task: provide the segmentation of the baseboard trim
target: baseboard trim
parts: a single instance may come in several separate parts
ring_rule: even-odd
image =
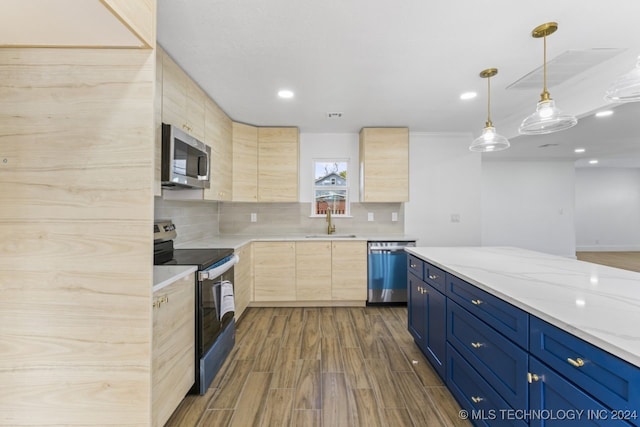
[[[620,246],[610,246],[598,245],[596,246],[576,246],[576,251],[579,252],[631,252],[640,251],[640,245]]]

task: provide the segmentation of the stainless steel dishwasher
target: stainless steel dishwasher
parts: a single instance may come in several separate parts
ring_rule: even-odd
[[[368,295],[367,304],[406,304],[407,300],[407,254],[404,249],[406,247],[415,247],[415,241],[368,241]]]

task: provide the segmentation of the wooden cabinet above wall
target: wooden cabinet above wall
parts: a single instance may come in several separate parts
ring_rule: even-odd
[[[294,127],[259,127],[258,132],[258,202],[298,202],[299,138],[299,129]]]
[[[240,202],[257,202],[258,182],[258,128],[254,126],[233,122],[232,126],[233,168],[232,174],[233,200]]]
[[[407,202],[409,198],[409,128],[363,128],[360,132],[359,150],[360,164],[360,202]]]
[[[211,177],[210,188],[204,190],[204,199],[209,200],[229,201],[232,200],[232,170],[233,166],[232,137],[232,122],[228,116],[224,113],[214,101],[207,97],[205,101],[205,135],[204,142],[211,147],[212,151],[211,156]]]

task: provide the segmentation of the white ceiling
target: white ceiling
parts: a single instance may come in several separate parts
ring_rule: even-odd
[[[601,165],[624,160],[625,165],[640,165],[629,159],[639,158],[640,103],[617,106],[613,116],[596,120],[589,115],[606,107],[603,95],[611,80],[633,68],[640,51],[639,0],[602,1],[598,0],[539,0],[533,3],[509,0],[469,0],[447,1],[405,0],[398,2],[375,0],[158,0],[158,41],[201,87],[235,120],[258,125],[296,125],[304,132],[357,132],[363,126],[408,126],[412,132],[469,132],[478,137],[486,119],[486,81],[477,75],[483,68],[497,67],[500,73],[492,79],[492,120],[498,131],[511,139],[512,149],[483,155],[498,158],[589,158],[597,155]],[[554,57],[558,62],[573,57],[569,51],[615,48],[622,52],[590,68],[578,63],[576,74],[548,88],[558,107],[581,118],[574,129],[546,136],[518,137],[517,128],[522,119],[533,112],[542,88],[520,89],[506,88],[543,65],[543,40],[530,37],[532,28],[549,21],[559,22],[559,30],[548,38],[549,75],[554,74]],[[276,92],[284,87],[296,92],[292,100],[277,99]],[[460,92],[475,90],[480,95],[472,101],[459,101]],[[343,112],[342,119],[326,119],[326,112]],[[584,156],[572,153],[575,146],[588,148]],[[560,144],[543,149],[537,147],[546,144]]]

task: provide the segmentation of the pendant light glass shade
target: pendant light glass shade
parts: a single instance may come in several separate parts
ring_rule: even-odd
[[[635,68],[629,72],[616,79],[609,87],[605,94],[605,100],[613,102],[636,102],[640,101],[640,57],[639,57]]]
[[[481,136],[473,140],[469,148],[470,151],[479,152],[491,152],[504,150],[510,147],[510,144],[507,138],[496,133],[496,131],[491,121],[490,106],[491,95],[490,82],[490,78],[496,75],[498,71],[496,68],[492,68],[481,71],[479,76],[487,79],[488,94],[487,103],[487,120]]]
[[[557,23],[551,22],[536,27],[532,32],[532,38],[544,38],[543,77],[543,90],[540,101],[537,104],[536,111],[532,114],[523,120],[519,128],[519,134],[536,135],[552,133],[570,128],[577,124],[577,118],[572,115],[566,114],[557,108],[547,89],[546,36],[554,33],[557,29]]]

